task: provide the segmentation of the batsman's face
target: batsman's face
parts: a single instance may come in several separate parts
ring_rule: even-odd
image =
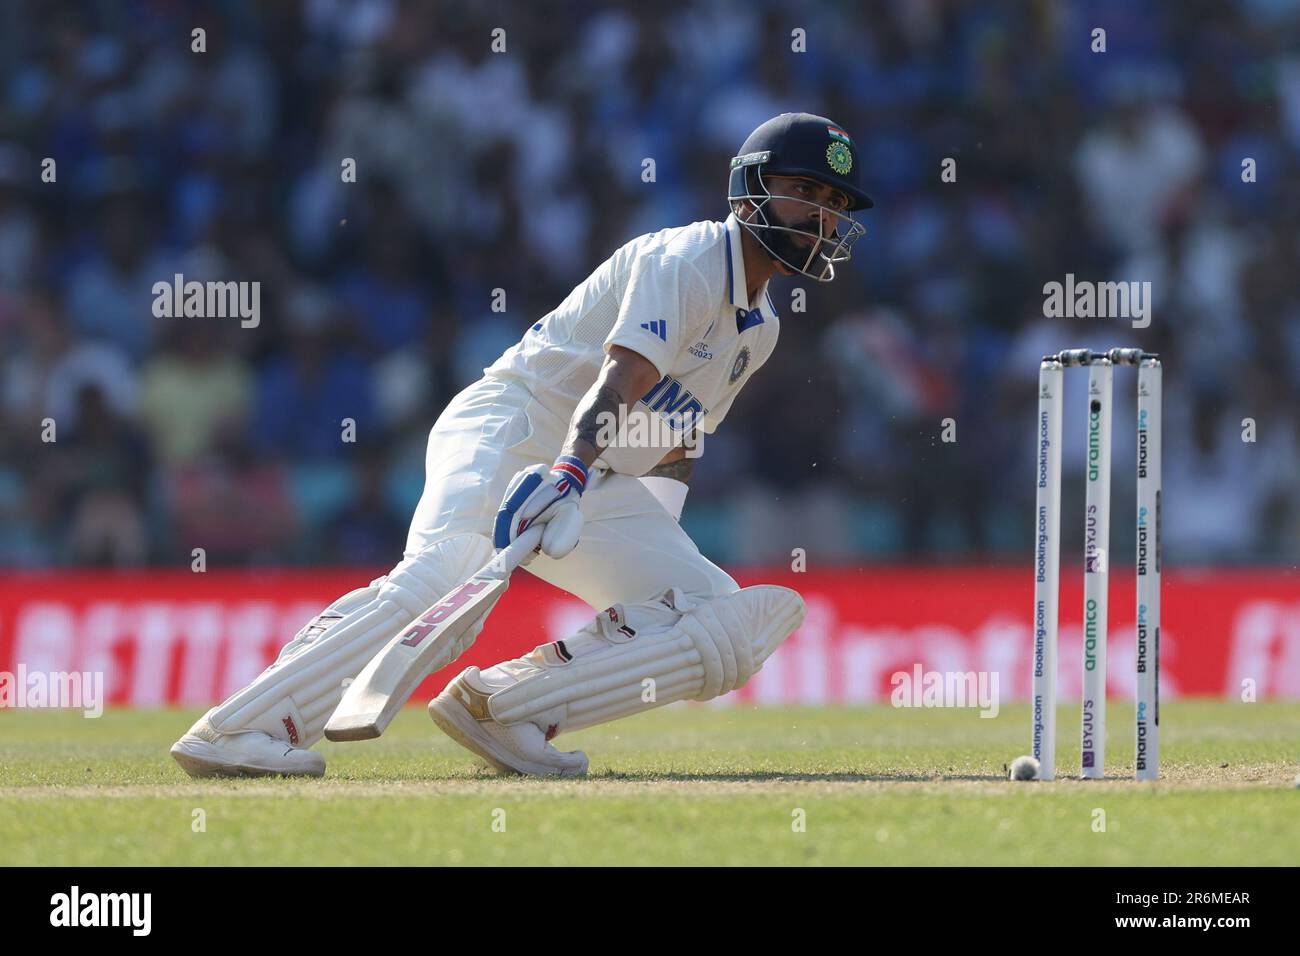
[[[769,198],[765,202],[764,215],[769,225],[765,243],[775,255],[774,260],[778,272],[789,277],[797,272],[817,278],[830,268],[830,263],[848,257],[829,258],[836,255],[836,244],[851,230],[861,230],[852,221],[848,211],[850,200],[843,192],[810,178],[794,176],[770,176],[763,180]]]
[[[765,179],[772,198],[768,204],[768,214],[782,225],[827,238],[834,236],[841,221],[840,213],[848,213],[849,199],[845,194],[825,184],[807,178],[784,176],[772,176]],[[802,248],[809,249],[815,241],[811,238],[797,237],[793,241]]]

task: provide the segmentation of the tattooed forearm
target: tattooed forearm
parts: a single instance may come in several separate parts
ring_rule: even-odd
[[[660,377],[656,367],[645,357],[622,346],[611,345],[597,380],[579,402],[572,419],[562,454],[574,455],[590,466],[606,448],[599,440],[613,441],[619,424],[619,413],[624,406],[632,407]]]
[[[586,461],[594,461],[605,448],[596,441],[602,426],[608,422],[617,422],[618,411],[624,401],[616,390],[608,385],[601,385],[589,399],[579,413],[576,423],[571,427],[562,454],[576,455]]]
[[[655,476],[669,478],[688,484],[693,471],[694,459],[684,457],[673,461],[660,463],[647,472],[647,476]]]

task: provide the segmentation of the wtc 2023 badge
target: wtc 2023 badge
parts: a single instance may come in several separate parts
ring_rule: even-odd
[[[742,347],[736,358],[731,371],[729,379],[729,383],[735,383],[744,373],[748,366],[750,358],[750,352],[748,347]]]

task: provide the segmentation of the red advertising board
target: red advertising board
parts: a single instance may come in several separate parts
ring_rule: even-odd
[[[256,676],[304,623],[337,597],[377,576],[373,571],[332,569],[323,571],[175,572],[9,574],[0,579],[0,671],[103,672],[110,706],[204,705],[218,701]],[[1028,568],[868,568],[814,573],[734,568],[740,584],[775,583],[799,589],[809,606],[806,621],[747,686],[728,699],[764,703],[863,703],[888,699],[891,674],[920,665],[929,672],[997,671],[1003,701],[1029,696],[1031,577]],[[1247,685],[1260,697],[1300,697],[1300,576],[1274,569],[1170,571],[1165,574],[1160,670],[1162,695],[1238,696]],[[487,665],[522,653],[541,642],[563,638],[586,622],[594,610],[521,571],[474,647],[453,666],[429,679],[417,699],[427,699],[465,664]],[[1134,681],[1133,578],[1117,574],[1112,578],[1109,673],[1112,696],[1132,697]],[[1082,574],[1063,574],[1060,691],[1063,700],[1077,696],[1080,685]]]

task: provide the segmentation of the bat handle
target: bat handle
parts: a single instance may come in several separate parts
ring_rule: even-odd
[[[498,562],[501,569],[506,578],[517,567],[527,565],[534,555],[534,550],[540,543],[545,524],[532,525],[527,529],[512,543],[498,552],[494,564]]]

